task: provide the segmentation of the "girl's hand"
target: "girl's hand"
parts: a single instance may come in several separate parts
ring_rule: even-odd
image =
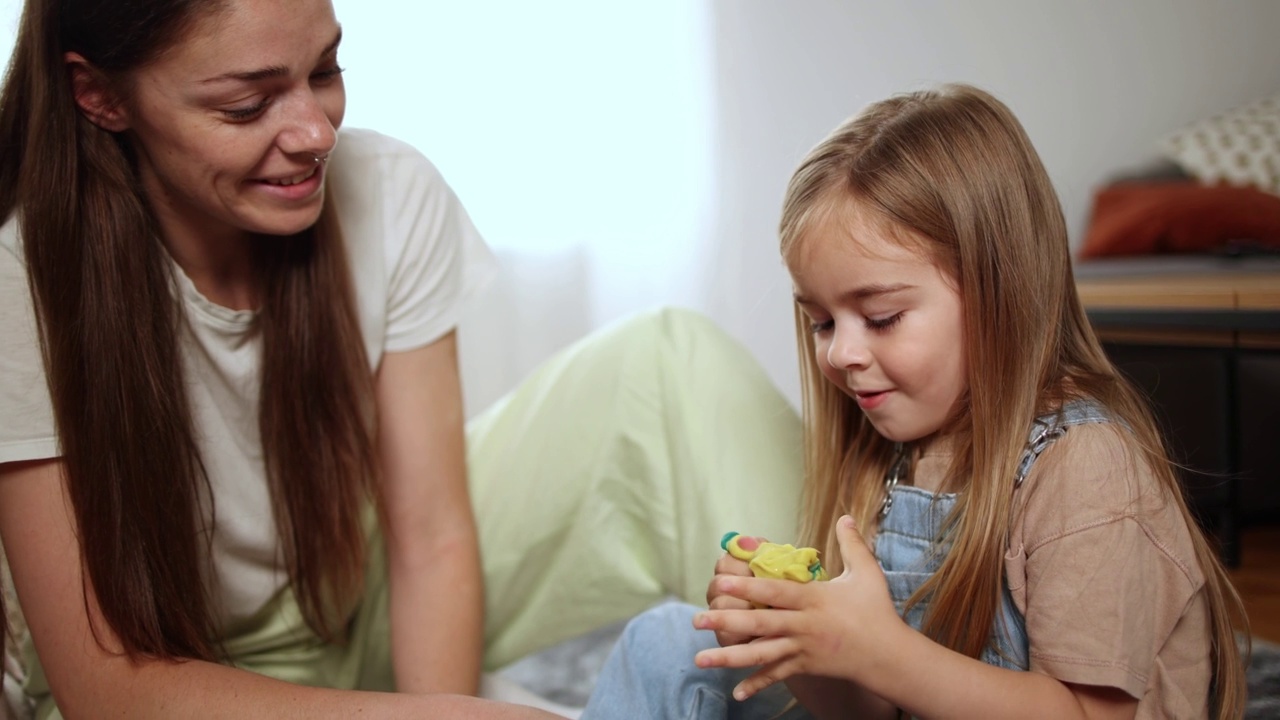
[[[837,537],[845,568],[842,575],[828,582],[795,583],[791,581],[733,577],[717,575],[707,596],[713,593],[726,605],[729,597],[747,604],[761,603],[770,607],[748,613],[736,608],[714,608],[695,617],[694,626],[730,635],[756,638],[747,644],[701,651],[694,659],[699,667],[762,667],[735,688],[734,697],[742,701],[774,683],[799,674],[841,678],[857,682],[876,656],[891,648],[894,634],[908,628],[899,617],[890,597],[884,574],[847,515],[837,523]]]
[[[706,597],[708,606],[711,610],[749,610],[753,608],[751,602],[724,593],[719,589],[718,580],[723,577],[753,577],[748,562],[734,557],[726,552],[715,564],[715,574],[709,584]],[[716,631],[716,638],[721,647],[743,644],[752,640],[754,636],[737,633]],[[764,542],[763,538],[743,538],[738,542],[745,543],[753,541],[757,543]]]

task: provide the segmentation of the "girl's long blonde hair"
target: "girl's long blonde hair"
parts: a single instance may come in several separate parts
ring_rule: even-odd
[[[1136,456],[1151,468],[1190,527],[1197,558],[1204,573],[1213,639],[1213,699],[1216,718],[1240,717],[1245,701],[1244,670],[1233,631],[1248,628],[1242,604],[1217,556],[1195,522],[1146,402],[1107,359],[1077,297],[1061,205],[1037,153],[1013,113],[991,95],[970,86],[949,85],[933,90],[896,96],[872,105],[837,128],[804,158],[788,184],[780,226],[781,253],[791,260],[816,220],[855,202],[924,244],[923,251],[951,273],[961,289],[965,332],[968,389],[946,430],[960,440],[946,483],[960,497],[945,529],[952,546],[940,569],[909,602],[930,598],[923,631],[940,643],[975,658],[986,648],[999,605],[1016,470],[1033,419],[1076,397],[1094,398],[1131,429]],[[848,396],[822,376],[808,319],[795,307],[804,407],[806,471],[801,540],[820,549],[834,573],[842,569],[833,527],[840,514],[851,513],[869,541],[875,530],[893,444],[879,435]]]

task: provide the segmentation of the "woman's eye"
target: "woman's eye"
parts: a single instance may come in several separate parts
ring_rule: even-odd
[[[319,70],[312,74],[313,81],[321,82],[325,82],[333,80],[339,77],[345,70],[345,68],[335,65],[333,67],[323,70]]]
[[[270,102],[269,98],[265,98],[260,101],[250,106],[239,108],[225,109],[221,111],[225,116],[234,121],[241,122],[252,119],[262,113]]]
[[[887,317],[881,318],[867,318],[864,322],[869,329],[879,331],[887,330],[896,324],[901,320],[903,313],[899,312]]]

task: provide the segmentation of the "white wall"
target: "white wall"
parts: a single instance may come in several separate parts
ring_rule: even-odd
[[[792,399],[799,397],[788,281],[777,256],[776,228],[785,181],[807,150],[843,119],[866,104],[893,93],[945,81],[968,81],[996,94],[1019,116],[1040,153],[1061,196],[1073,239],[1080,242],[1094,187],[1112,173],[1153,156],[1155,139],[1185,123],[1280,90],[1280,3],[1273,0],[1074,0],[1070,2],[995,0],[878,2],[870,0],[721,0],[712,4],[717,67],[716,178],[720,184],[714,234],[718,267],[709,286],[713,316],[743,340]]]
[[[1020,116],[1059,190],[1073,236],[1079,242],[1093,189],[1108,174],[1149,157],[1157,137],[1183,124],[1280,89],[1280,3],[1273,0],[968,0],[948,3],[941,0],[686,0],[709,16],[706,41],[715,60],[712,98],[676,97],[679,106],[709,101],[710,188],[689,189],[689,176],[702,160],[669,172],[679,189],[665,197],[698,196],[707,208],[671,207],[649,194],[617,193],[592,220],[598,228],[616,214],[626,224],[638,214],[677,214],[696,225],[679,231],[706,236],[706,244],[690,241],[689,253],[705,252],[714,262],[702,282],[663,297],[705,309],[742,340],[791,399],[798,397],[789,282],[777,257],[775,231],[783,187],[796,162],[831,128],[865,104],[895,92],[951,79],[970,82],[994,92]],[[396,13],[353,14],[391,3],[335,0],[350,33],[346,43],[353,120],[394,131],[439,128],[427,150],[458,180],[468,205],[504,207],[503,193],[519,193],[512,173],[483,167],[474,172],[454,130],[472,118],[491,123],[492,112],[476,115],[476,106],[428,106],[443,76],[453,88],[485,95],[505,72],[520,78],[536,91],[512,98],[514,132],[530,127],[518,117],[538,111],[539,97],[561,103],[580,89],[602,77],[656,99],[666,92],[652,78],[679,78],[671,52],[697,64],[700,53],[683,45],[686,30],[663,31],[652,10],[595,31],[600,16],[585,11],[575,32],[599,35],[579,62],[599,64],[601,53],[625,41],[625,56],[653,51],[649,81],[643,71],[647,61],[627,62],[622,73],[556,71],[556,64],[574,60],[562,52],[537,61],[537,41],[520,40],[518,57],[500,56],[524,31],[535,36],[528,3],[512,0],[485,3],[494,21],[448,22],[451,4],[430,2],[412,24]],[[454,63],[422,65],[428,46],[451,34],[454,46],[466,46],[471,35],[480,52]],[[589,313],[558,311],[546,330],[530,327],[527,335],[559,339],[592,321]],[[609,147],[618,129],[599,127],[588,144],[559,141],[567,161]],[[0,0],[0,53],[7,57],[20,1]],[[688,144],[702,135],[695,122],[672,134],[684,155],[706,151]],[[405,110],[366,118],[361,109],[375,94]],[[382,72],[398,95],[364,86],[387,57],[394,70]],[[639,296],[635,286],[654,276],[655,264],[646,261],[622,296]],[[481,201],[473,197],[487,177],[503,189],[498,197]],[[592,181],[617,180],[606,162]],[[622,115],[624,93],[604,93]],[[680,94],[699,86],[699,81],[678,83]],[[634,201],[628,212],[616,203],[627,197]]]

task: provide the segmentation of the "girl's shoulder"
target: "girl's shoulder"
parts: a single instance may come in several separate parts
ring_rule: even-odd
[[[1111,421],[1079,423],[1069,426],[1040,454],[1015,496],[1014,511],[1014,531],[1029,550],[1058,538],[1115,523],[1131,523],[1184,559],[1195,557],[1186,521],[1175,496],[1179,490],[1171,484],[1176,481],[1170,466],[1152,458],[1142,447],[1133,433],[1122,422]]]
[[[1025,485],[1033,495],[1095,496],[1103,506],[1126,506],[1147,492],[1156,481],[1156,474],[1144,456],[1134,437],[1123,424],[1111,421],[1095,421],[1053,427],[1051,439],[1040,452],[1027,474]]]

